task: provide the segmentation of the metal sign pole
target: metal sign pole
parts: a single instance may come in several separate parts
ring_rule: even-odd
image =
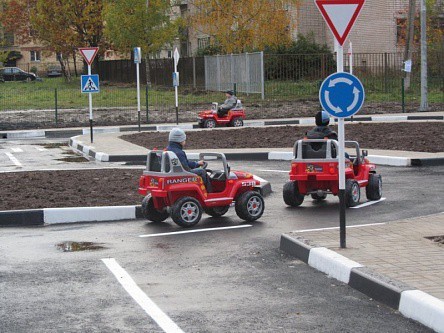
[[[92,93],[89,93],[89,115],[90,129],[90,133],[91,143],[93,143],[93,119],[92,102]],[[88,75],[91,75],[91,65],[88,65]]]
[[[345,133],[344,118],[340,117],[338,120],[338,140],[339,150],[338,154],[339,156],[338,160],[339,166],[339,188],[340,210],[340,247],[345,249],[346,245],[346,209],[345,200]],[[337,48],[337,72],[344,72],[343,59],[343,46],[338,43]]]
[[[176,122],[177,126],[179,123],[179,119],[178,100],[178,91],[179,79],[177,69],[177,67],[180,56],[177,47],[174,52],[173,59],[174,57],[174,77],[176,78],[177,82],[173,82],[173,83],[175,87],[175,100],[176,118]]]
[[[138,119],[138,130],[140,133],[141,129],[141,113],[140,86],[140,75],[139,68],[140,70],[139,62],[137,62],[136,65],[136,69],[137,87],[137,101]]]

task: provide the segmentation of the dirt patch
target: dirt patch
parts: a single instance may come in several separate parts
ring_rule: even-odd
[[[444,152],[444,122],[413,122],[411,123],[362,123],[346,125],[346,139],[359,142],[360,146],[369,149],[381,149],[426,152]],[[302,138],[311,127],[285,126],[274,126],[272,127],[259,127],[255,128],[247,127],[239,129],[225,130],[207,130],[203,132],[191,131],[187,133],[186,149],[212,149],[237,148],[273,148],[292,147],[297,139]],[[156,148],[162,149],[167,145],[168,137],[168,132],[146,132],[129,135],[124,135],[120,138],[149,149]],[[336,131],[338,127],[332,126]]]
[[[426,237],[426,239],[428,239],[432,241],[440,246],[444,246],[444,235],[440,235],[442,236],[438,236]]]

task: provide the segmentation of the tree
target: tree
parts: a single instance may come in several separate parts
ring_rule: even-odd
[[[165,0],[109,0],[105,7],[105,18],[106,24],[105,31],[106,35],[115,49],[123,53],[131,52],[133,47],[141,47],[143,53],[148,61],[148,55],[156,53],[163,48],[166,44],[170,43],[178,36],[179,20],[172,21],[171,18],[173,2]],[[147,61],[147,81],[150,81]]]
[[[292,6],[297,6],[299,0],[193,0],[189,1],[190,9],[190,25],[198,31],[211,37],[211,43],[219,45],[224,53],[237,53],[264,49],[266,46],[287,45],[291,42],[291,32],[295,23],[290,14]]]

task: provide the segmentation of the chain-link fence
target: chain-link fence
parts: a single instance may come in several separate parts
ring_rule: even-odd
[[[244,92],[238,88],[237,82],[225,82],[223,89],[237,89],[237,97],[241,99],[249,119],[300,117],[312,116],[319,108],[318,94],[320,84],[327,76],[335,71],[335,60],[332,54],[319,55],[264,55],[264,73],[265,79],[263,93]],[[88,101],[87,94],[80,94],[80,78],[73,78],[73,82],[67,84],[63,78],[46,78],[41,82],[12,82],[0,83],[0,130],[60,127],[88,126]],[[420,87],[419,60],[416,54],[413,60],[410,88],[404,92],[404,103],[402,80],[405,74],[401,70],[403,57],[399,54],[353,54],[353,73],[359,77],[366,90],[366,101],[360,114],[407,112],[418,112],[420,101]],[[135,84],[129,73],[125,78],[124,73],[135,72],[135,68],[130,61],[127,67],[120,65],[107,70],[114,79],[106,80],[105,73],[101,73],[101,92],[93,95],[94,121],[97,126],[137,124],[138,116]],[[209,90],[205,83],[203,58],[180,59],[179,63],[186,67],[181,74],[181,84],[179,88],[179,122],[196,121],[198,111],[210,108],[212,102],[223,102],[226,96],[217,89]],[[173,84],[169,60],[163,60],[164,65],[159,65],[156,72],[152,70],[152,85],[141,88],[142,123],[176,122]],[[444,111],[444,92],[443,53],[429,54],[428,100],[431,111]],[[349,60],[345,59],[345,70],[349,71]],[[123,82],[115,82],[120,74]],[[111,66],[104,63],[99,66]]]

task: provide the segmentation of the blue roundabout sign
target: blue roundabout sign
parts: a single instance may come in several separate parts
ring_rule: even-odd
[[[325,111],[326,111],[331,115],[338,118],[344,118],[349,117],[357,113],[361,108],[364,102],[365,96],[365,91],[363,86],[359,79],[355,76],[346,72],[339,72],[331,75],[324,80],[319,91],[319,97],[321,105]]]

